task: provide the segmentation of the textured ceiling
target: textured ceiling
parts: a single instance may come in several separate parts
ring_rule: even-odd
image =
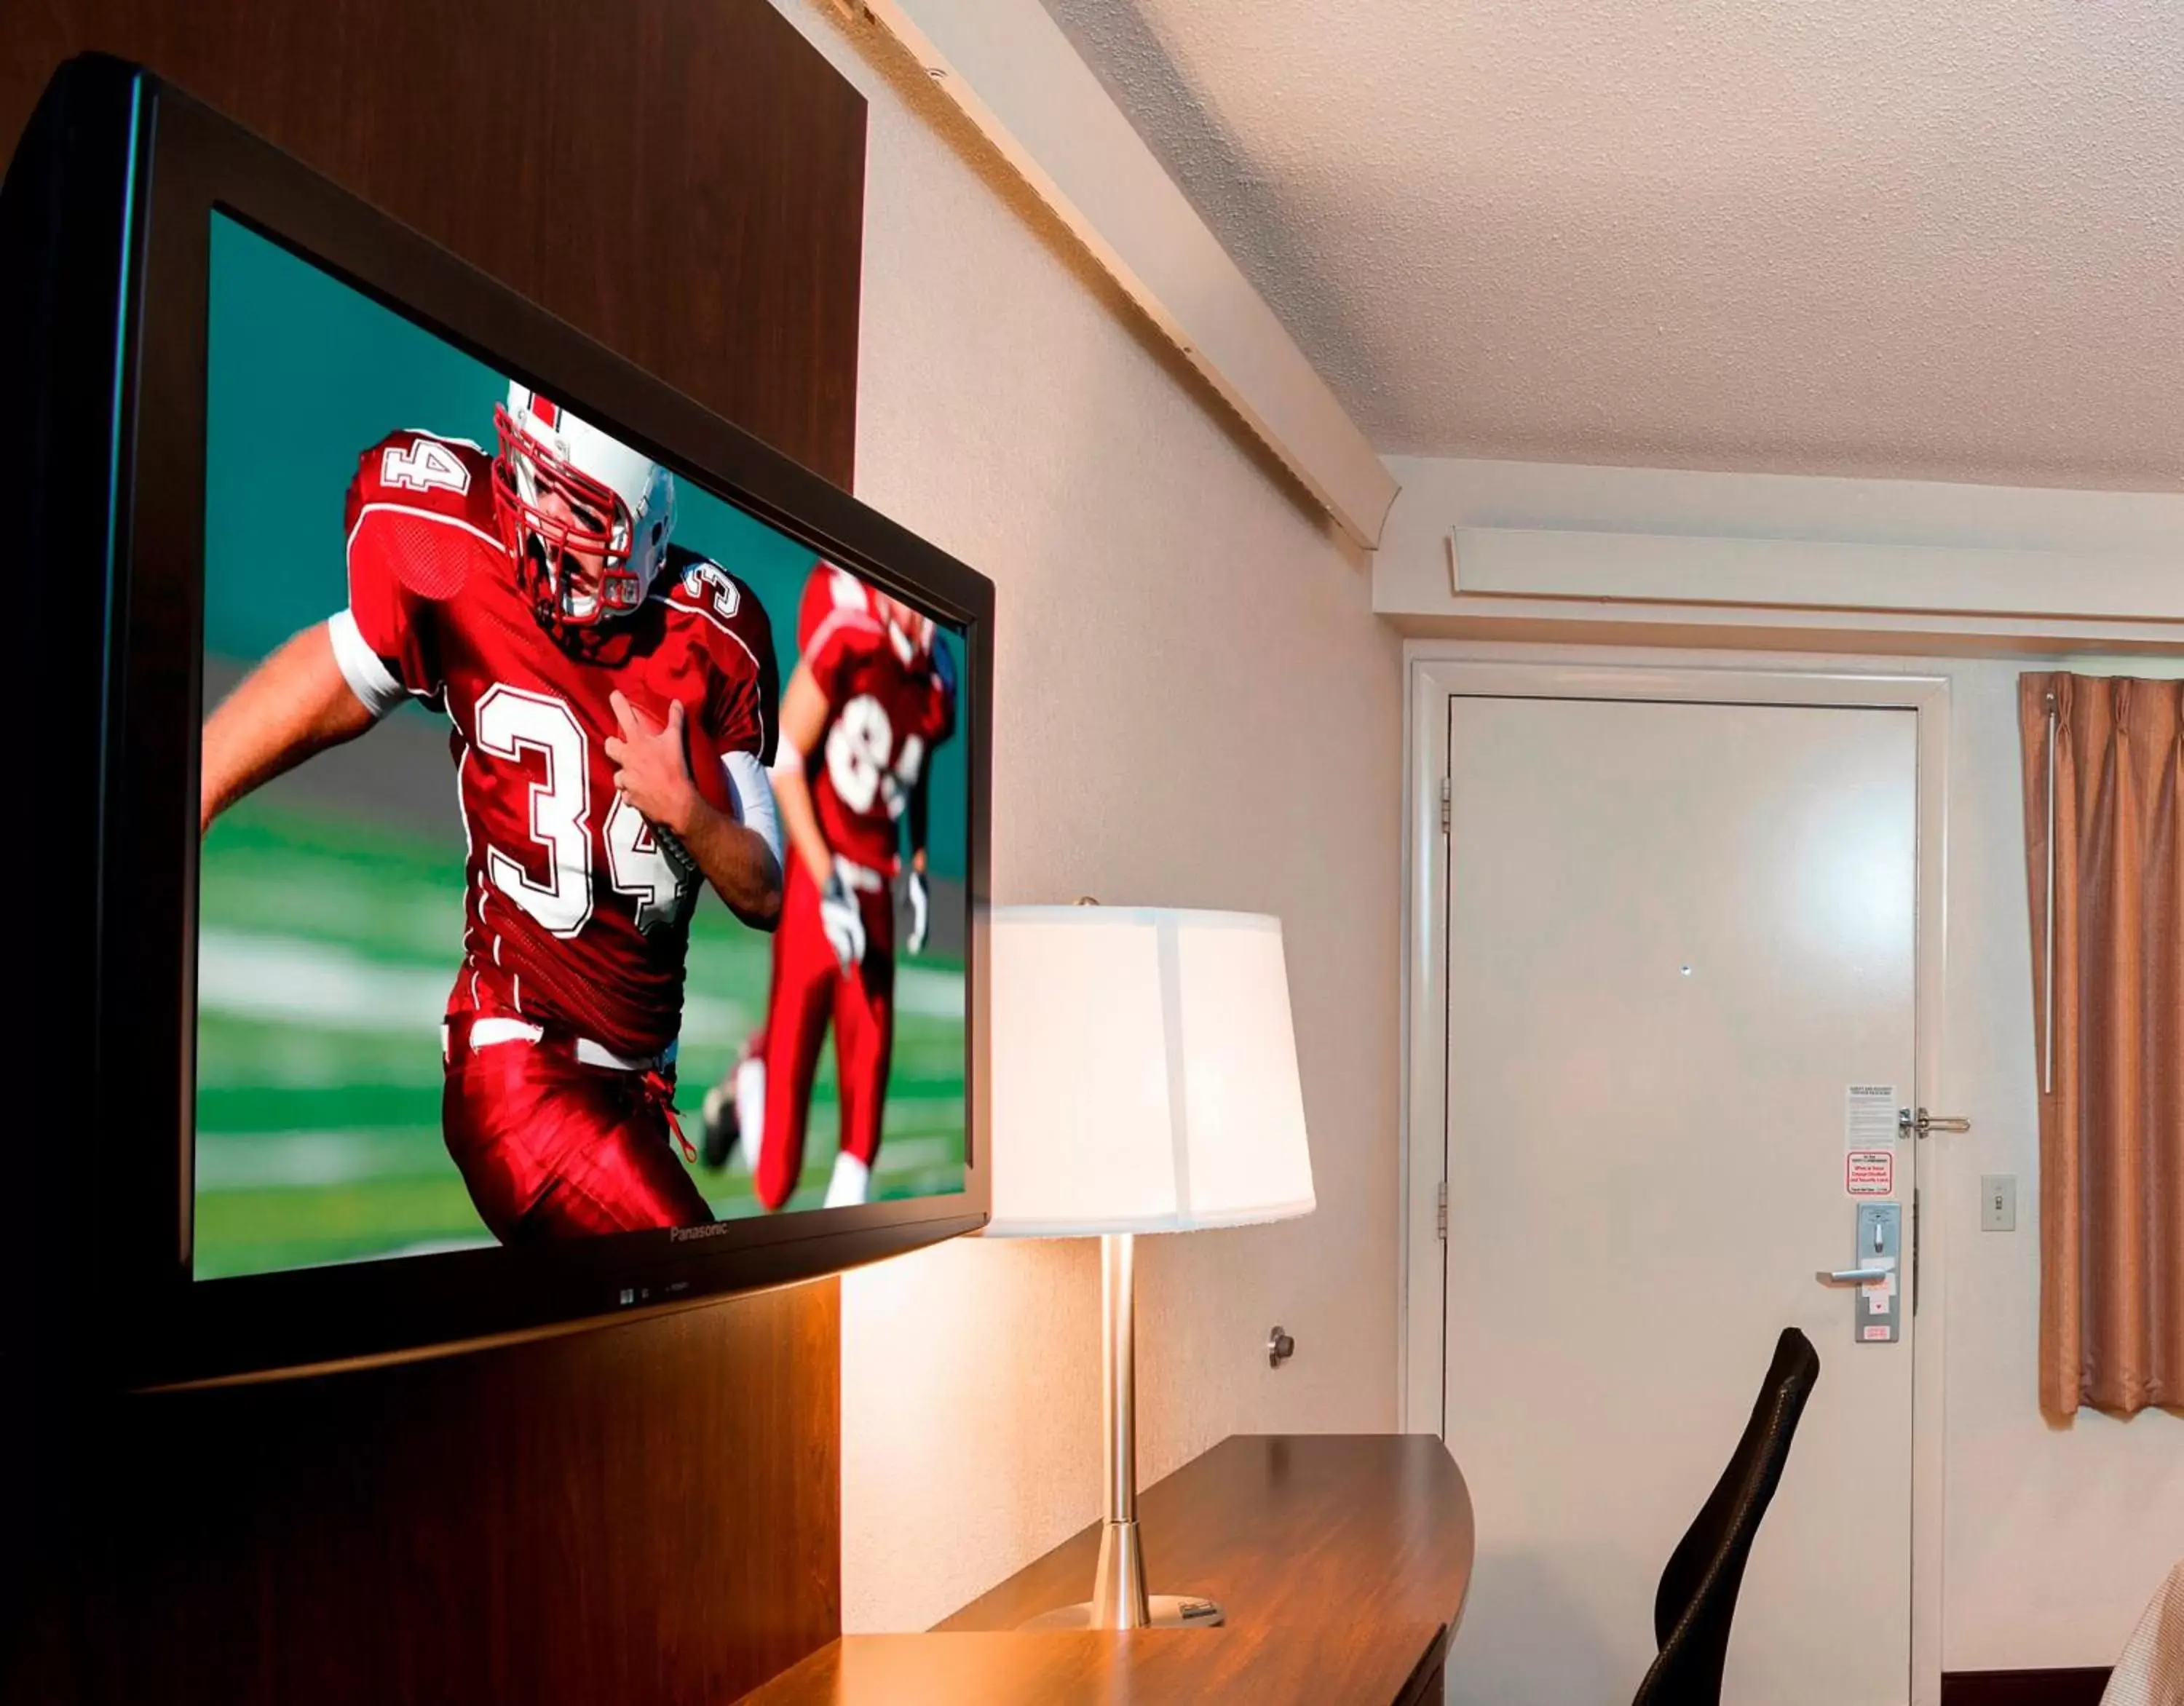
[[[1045,0],[1066,31],[1379,448],[1390,452],[2163,489],[2184,488],[2184,6],[2176,0]]]

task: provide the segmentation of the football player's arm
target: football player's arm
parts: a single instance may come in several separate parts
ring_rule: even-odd
[[[777,803],[790,846],[815,881],[823,887],[833,874],[833,854],[818,822],[805,768],[819,747],[830,709],[827,696],[805,663],[798,663],[781,702],[779,744],[772,779]]]
[[[922,876],[927,871],[929,814],[929,780],[931,772],[929,766],[922,769],[911,790],[906,809],[907,830],[911,850],[911,867]]]
[[[772,773],[777,803],[795,857],[800,859],[819,890],[818,909],[821,926],[845,976],[850,975],[865,958],[867,939],[859,897],[849,889],[818,822],[805,770],[820,747],[832,704],[807,663],[800,662],[783,697],[776,766]]]
[[[911,791],[905,814],[911,852],[905,888],[911,912],[911,924],[905,944],[912,957],[923,953],[930,928],[930,897],[928,879],[928,838],[930,767],[922,768]]]
[[[783,896],[783,870],[773,847],[761,830],[714,806],[702,796],[690,774],[685,711],[680,701],[671,703],[666,728],[656,728],[617,691],[610,697],[621,734],[605,742],[606,756],[617,765],[616,786],[655,827],[668,832],[741,922],[770,931],[778,921]],[[744,776],[729,766],[730,781],[738,790],[765,788],[764,770],[753,760]]]
[[[928,880],[928,863],[929,786],[933,767],[929,761],[920,767],[907,803],[906,825],[911,847],[910,864],[905,885],[911,917],[906,945],[912,956],[922,954],[928,937],[930,923],[930,895]],[[936,642],[933,655],[933,672],[944,694],[944,720],[934,745],[943,742],[953,733],[956,701],[955,671],[952,655],[944,642]]]
[[[375,725],[377,716],[354,692],[338,664],[327,623],[320,623],[293,636],[254,668],[207,718],[202,737],[200,824],[202,834],[220,813],[258,787],[320,752],[357,737]]]

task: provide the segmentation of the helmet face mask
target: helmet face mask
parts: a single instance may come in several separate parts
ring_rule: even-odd
[[[908,603],[889,594],[878,593],[875,601],[894,648],[905,664],[912,667],[931,653],[937,630],[933,620]]]
[[[508,404],[494,410],[499,450],[493,463],[493,492],[500,530],[541,624],[559,636],[630,614],[642,606],[664,560],[674,509],[672,478],[650,460],[522,386],[511,385]]]

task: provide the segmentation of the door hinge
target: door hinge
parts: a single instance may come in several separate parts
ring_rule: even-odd
[[[1440,819],[1441,830],[1446,834],[1451,828],[1452,785],[1450,778],[1443,778],[1440,785]]]
[[[1437,1189],[1436,1231],[1440,1240],[1446,1242],[1448,1236],[1448,1198],[1446,1181],[1442,1181]]]

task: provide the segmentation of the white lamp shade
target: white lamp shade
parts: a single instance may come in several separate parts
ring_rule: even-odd
[[[1315,1203],[1279,919],[1248,914],[1085,906],[996,908],[989,920],[993,1164],[991,1235],[1042,1236],[1177,1231],[1248,1224],[1306,1214]]]

